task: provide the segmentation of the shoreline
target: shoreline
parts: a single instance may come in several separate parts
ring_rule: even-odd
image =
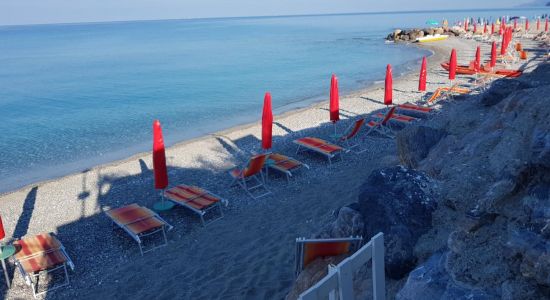
[[[76,167],[72,168],[67,172],[51,172],[55,175],[44,177],[50,177],[45,179],[39,179],[36,181],[22,185],[13,184],[16,186],[5,191],[0,190],[0,198],[19,191],[32,188],[37,187],[73,176],[77,176],[85,172],[91,172],[95,170],[112,167],[132,161],[141,159],[151,154],[151,151],[144,151],[138,150],[144,146],[138,144],[133,146],[138,152],[133,154],[125,155],[121,158],[107,159],[103,162],[97,157],[93,159],[95,162],[90,166]],[[328,96],[321,99],[314,97],[290,102],[279,107],[273,107],[274,119],[281,118],[286,118],[303,112],[309,110],[317,109],[328,102]],[[213,132],[209,132],[199,136],[186,139],[179,139],[175,143],[166,143],[166,151],[174,147],[178,148],[216,136],[225,135],[243,130],[248,129],[261,123],[259,117],[257,121],[238,123]],[[375,81],[368,82],[365,87],[345,92],[340,94],[340,102],[342,103],[361,94],[367,93],[377,89],[383,86],[383,79],[381,82]],[[407,43],[402,46],[413,47],[431,52],[425,56],[429,59],[439,54],[431,46],[418,43]],[[394,84],[397,84],[405,78],[414,74],[414,69],[409,71],[400,73],[398,77],[394,77]],[[419,61],[412,59],[394,68],[396,69],[408,67],[406,66],[420,65]],[[83,160],[70,162],[61,166],[81,165]],[[116,154],[112,157],[119,157]],[[277,113],[278,110],[283,112]]]

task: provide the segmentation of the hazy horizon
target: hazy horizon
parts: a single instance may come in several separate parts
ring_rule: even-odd
[[[389,3],[368,3],[362,0],[346,0],[336,3],[329,0],[312,1],[308,0],[290,0],[268,1],[258,3],[252,0],[236,0],[228,4],[222,0],[192,0],[185,3],[175,0],[161,0],[153,2],[149,0],[121,0],[114,3],[107,0],[83,0],[76,3],[68,3],[62,0],[24,0],[16,2],[11,2],[7,0],[0,0],[0,26],[11,25],[25,25],[71,23],[134,21],[182,19],[226,18],[307,15],[400,12],[451,10],[508,9],[527,4],[533,1],[501,0],[485,1],[480,5],[478,0],[466,0],[444,6],[437,0],[425,0],[420,3],[403,0],[394,0]]]

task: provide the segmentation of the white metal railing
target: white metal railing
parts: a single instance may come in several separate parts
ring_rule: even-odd
[[[385,300],[385,283],[384,260],[384,244],[383,233],[378,233],[366,244],[351,256],[347,258],[336,266],[329,266],[328,273],[324,278],[306,291],[301,294],[299,298],[301,300],[337,299],[344,300],[350,300],[354,299],[353,282],[353,273],[372,259],[373,300]]]

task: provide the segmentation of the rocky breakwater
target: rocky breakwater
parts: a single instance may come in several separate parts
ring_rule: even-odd
[[[467,33],[462,27],[455,26],[450,28],[446,27],[438,27],[419,29],[396,29],[391,33],[387,35],[386,40],[390,41],[401,42],[415,42],[417,38],[421,38],[429,35],[444,34],[454,36],[461,36]]]
[[[550,299],[550,104],[550,65],[542,64],[536,70],[519,78],[498,80],[485,94],[468,98],[444,107],[441,113],[426,122],[407,127],[397,134],[398,155],[402,165],[374,171],[369,175],[361,189],[357,202],[341,208],[333,221],[317,233],[318,237],[342,237],[359,234],[368,239],[381,230],[385,235],[387,294],[389,299]],[[372,288],[369,270],[362,270],[355,275],[354,289],[359,298],[369,297]],[[291,300],[317,281],[304,271],[288,296]],[[329,262],[324,261],[310,267],[326,274],[326,267]]]

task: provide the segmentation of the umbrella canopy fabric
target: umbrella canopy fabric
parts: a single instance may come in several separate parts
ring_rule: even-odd
[[[454,80],[456,77],[457,59],[457,56],[456,51],[453,47],[451,54],[449,65],[449,80]]]
[[[392,69],[390,64],[388,64],[386,70],[385,85],[384,104],[387,105],[391,105],[393,100],[393,91],[392,93],[393,86]]]
[[[423,57],[419,78],[419,82],[418,91],[426,91],[427,72],[427,62],[426,57]]]
[[[262,115],[262,147],[265,151],[272,147],[272,126],[273,120],[271,94],[267,91],[264,98],[263,110]]]
[[[485,23],[484,26],[483,32],[485,35],[488,31],[487,23]]]
[[[495,31],[495,25],[496,24],[492,23],[491,30],[491,35],[493,35]]]
[[[506,53],[506,35],[503,35],[502,38],[501,44],[500,55],[505,55]]]
[[[2,240],[5,236],[5,231],[3,225],[1,215],[0,218],[0,240]]]
[[[481,63],[481,50],[479,45],[476,50],[474,65],[474,70],[477,72],[479,72]]]
[[[168,185],[168,177],[166,164],[165,149],[162,132],[161,125],[159,121],[155,120],[153,124],[153,162],[155,185],[155,189],[165,189]]]
[[[493,41],[491,49],[491,60],[490,65],[491,67],[495,67],[496,66],[497,54],[497,49],[496,42]]]
[[[529,31],[529,19],[526,19],[525,24],[525,31]]]
[[[338,85],[338,81],[337,76],[333,74],[331,79],[330,96],[330,120],[334,123],[338,121],[339,121],[339,98]]]

